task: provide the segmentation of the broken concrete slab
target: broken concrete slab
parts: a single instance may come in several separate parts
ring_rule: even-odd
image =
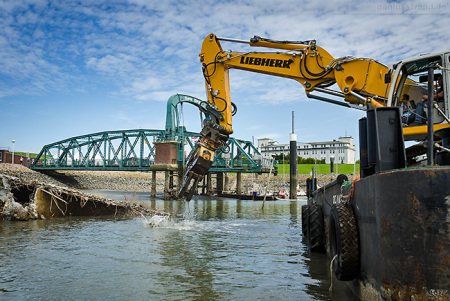
[[[27,181],[16,177],[0,174],[0,219],[15,220],[46,219],[56,217],[90,215],[88,216],[107,215],[139,215],[143,216],[156,215],[168,215],[125,202],[120,202],[65,187],[61,187],[54,185],[40,183],[36,181]]]

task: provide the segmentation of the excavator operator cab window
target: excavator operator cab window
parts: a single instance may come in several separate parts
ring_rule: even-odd
[[[428,71],[430,67],[442,66],[442,61],[441,57],[433,57],[418,60],[406,63],[403,65],[396,84],[397,88],[394,97],[394,101],[393,105],[401,107],[403,110],[404,123],[412,123],[417,122],[422,123],[426,123],[426,108],[429,102],[423,100],[427,99],[428,91]],[[441,113],[446,111],[444,99],[447,99],[442,94],[444,90],[443,83],[443,76],[442,71],[436,69],[434,76],[434,86],[435,88],[433,94],[437,96],[438,94],[440,95],[433,100],[440,108],[441,112],[436,108],[433,109],[433,119],[434,123],[442,123],[445,119]],[[422,118],[415,118],[419,113]]]

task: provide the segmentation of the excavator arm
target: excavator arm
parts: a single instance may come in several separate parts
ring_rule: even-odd
[[[356,58],[350,56],[336,59],[312,40],[308,41],[277,41],[266,39],[256,36],[249,41],[219,38],[212,33],[203,40],[200,58],[207,92],[208,102],[215,111],[212,118],[205,123],[201,133],[202,137],[188,159],[184,182],[179,192],[179,198],[191,199],[197,187],[198,183],[208,171],[216,151],[222,148],[232,133],[232,117],[236,111],[236,107],[230,98],[229,73],[230,68],[243,70],[296,80],[302,85],[308,97],[330,102],[336,104],[365,110],[366,108],[384,106],[389,85],[385,78],[389,71],[387,67],[372,59]],[[272,51],[256,51],[242,52],[224,51],[221,46],[220,41],[243,43],[253,47],[268,48]],[[330,99],[328,95],[340,97],[343,101]],[[320,93],[326,96],[319,96],[315,93]],[[337,85],[338,89],[329,88]]]

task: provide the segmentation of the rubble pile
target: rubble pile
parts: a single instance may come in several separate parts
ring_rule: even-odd
[[[125,202],[120,202],[98,196],[85,193],[71,188],[42,183],[36,180],[29,181],[8,175],[0,174],[0,219],[14,220],[46,219],[55,217],[87,215],[91,216],[102,215],[124,215],[128,214],[145,216],[154,215],[167,215],[162,213],[150,210]]]

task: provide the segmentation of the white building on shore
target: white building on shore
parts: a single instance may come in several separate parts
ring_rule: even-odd
[[[337,140],[321,142],[311,142],[309,143],[297,142],[297,155],[303,158],[311,158],[319,160],[324,159],[328,165],[330,162],[330,158],[334,158],[334,162],[340,164],[355,164],[355,148],[352,137],[341,137]],[[270,158],[274,155],[283,154],[288,155],[290,152],[290,144],[280,144],[275,140],[268,138],[258,139],[258,148],[263,158]]]

